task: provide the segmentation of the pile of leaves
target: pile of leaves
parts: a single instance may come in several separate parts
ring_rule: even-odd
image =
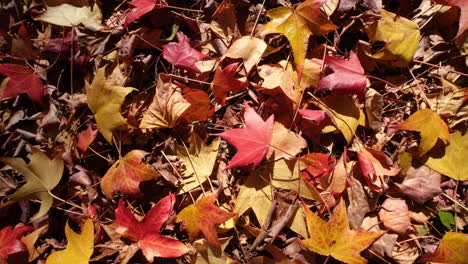
[[[145,0],[120,1],[66,0],[19,1],[1,0],[0,11],[0,174],[0,263],[256,263],[417,263],[468,263],[468,169],[463,156],[468,149],[467,64],[468,0],[303,0],[209,0],[205,1]]]

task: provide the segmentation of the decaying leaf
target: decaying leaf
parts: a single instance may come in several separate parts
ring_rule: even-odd
[[[360,252],[370,246],[375,240],[381,236],[384,232],[375,232],[350,230],[348,220],[343,200],[341,201],[334,210],[330,219],[327,223],[307,208],[305,204],[303,205],[306,216],[307,227],[310,238],[300,241],[303,246],[312,251],[324,256],[331,256],[336,259],[349,264],[367,263],[367,260],[360,256]]]
[[[67,248],[63,250],[52,253],[46,260],[46,264],[88,264],[91,256],[94,250],[94,224],[92,220],[88,218],[84,223],[81,229],[81,234],[76,233],[71,229],[67,223],[65,227],[65,235],[68,241]]]
[[[290,43],[293,52],[295,65],[297,70],[299,81],[303,71],[303,67],[306,56],[307,47],[310,35],[320,35],[325,34],[337,28],[322,12],[320,9],[325,2],[325,0],[307,0],[298,5],[296,8],[288,7],[281,7],[267,11],[267,15],[273,20],[265,25],[261,34],[265,35],[273,33],[280,33],[286,36]]]
[[[59,183],[63,173],[64,167],[64,161],[58,158],[51,160],[49,158],[46,154],[37,149],[31,147],[31,156],[29,157],[30,161],[28,165],[22,158],[0,158],[0,160],[18,172],[25,177],[27,183],[18,189],[3,206],[23,200],[34,198],[41,201],[41,205],[39,211],[33,218],[37,218],[47,213],[52,205],[53,201],[50,191]]]
[[[407,230],[411,224],[410,219],[408,207],[405,200],[388,198],[384,202],[378,214],[380,219],[385,227],[391,230],[400,234],[404,234]]]
[[[226,97],[229,92],[233,92],[233,93],[241,91],[247,87],[248,83],[240,81],[234,77],[237,71],[238,63],[234,63],[227,66],[223,69],[219,68],[216,70],[214,78],[211,84],[211,88],[216,99],[221,105],[226,105]]]
[[[224,253],[225,249],[232,238],[233,237],[223,238],[219,239],[220,245],[213,245],[205,239],[201,239],[194,242],[193,247],[197,250],[197,254],[192,257],[191,264],[224,264],[228,263],[228,257]]]
[[[220,245],[215,227],[216,224],[220,224],[225,222],[238,214],[229,212],[214,205],[217,195],[212,195],[203,198],[184,208],[177,216],[177,222],[183,222],[184,226],[192,240],[196,238],[199,234],[201,232],[212,245]]]
[[[142,161],[147,153],[141,150],[132,150],[112,165],[103,177],[101,183],[101,187],[104,194],[105,194],[110,200],[117,191],[128,195],[135,196],[140,195],[139,183],[143,181],[147,181],[159,177],[159,174]]]
[[[120,113],[121,106],[124,101],[126,96],[134,90],[134,88],[109,85],[106,80],[105,73],[105,67],[98,69],[98,70],[91,84],[86,83],[86,94],[89,108],[93,111],[98,126],[100,131],[108,142],[112,144],[113,131],[120,129],[126,125],[126,121]]]
[[[442,192],[440,187],[441,179],[441,175],[437,172],[425,166],[421,166],[417,168],[411,167],[407,170],[405,179],[401,184],[395,183],[401,190],[405,195],[418,202],[422,204],[431,199]]]

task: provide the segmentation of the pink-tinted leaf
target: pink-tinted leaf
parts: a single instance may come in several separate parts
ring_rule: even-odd
[[[10,78],[2,95],[0,99],[16,96],[25,92],[31,100],[39,105],[43,105],[44,90],[43,85],[37,74],[29,69],[29,68],[14,64],[0,64],[0,73],[9,77]]]
[[[274,115],[270,116],[266,122],[246,103],[244,116],[245,122],[245,128],[236,129],[232,129],[222,133],[214,134],[214,135],[219,136],[235,146],[239,150],[225,169],[243,166],[246,166],[253,163],[254,168],[258,166],[260,162],[264,159],[268,151],[272,138],[273,131]]]
[[[226,97],[228,92],[234,92],[232,93],[238,92],[244,89],[248,86],[248,82],[243,82],[238,80],[234,77],[237,71],[238,63],[234,63],[226,66],[222,71],[220,67],[216,70],[214,78],[211,84],[211,88],[216,99],[221,105],[225,105]]]
[[[47,52],[62,53],[69,52],[71,51],[72,43],[72,38],[74,35],[74,43],[73,43],[75,50],[79,48],[76,34],[73,34],[71,29],[63,38],[56,38],[50,39],[48,43],[42,48],[42,52]]]
[[[0,230],[0,258],[7,259],[8,255],[27,250],[25,246],[19,239],[23,234],[25,232],[34,230],[32,226],[26,226],[18,227],[14,228],[13,226],[7,226]]]
[[[129,24],[142,16],[147,13],[153,10],[156,6],[156,5],[160,5],[159,0],[134,0],[128,3],[133,6],[127,14],[126,19],[124,26],[126,27]]]
[[[442,5],[446,5],[459,7],[460,9],[459,29],[457,34],[455,38],[457,38],[461,37],[468,28],[468,1],[466,0],[432,0],[435,2]]]
[[[176,66],[187,70],[197,72],[201,71],[196,67],[195,63],[202,60],[210,59],[211,58],[191,47],[189,40],[185,34],[181,32],[177,32],[177,37],[178,43],[173,42],[163,46],[163,58],[167,60],[170,63]]]
[[[85,152],[89,146],[95,139],[99,131],[97,126],[94,124],[88,124],[88,128],[78,134],[78,141],[76,145],[81,151]]]
[[[401,190],[403,194],[412,199],[422,204],[431,199],[442,192],[440,187],[441,179],[441,175],[437,172],[425,166],[423,166],[416,168],[412,167],[407,170],[406,176],[404,180],[401,184],[395,183]]]
[[[364,94],[365,91],[367,78],[364,74],[364,69],[363,69],[357,56],[354,52],[350,52],[349,61],[339,57],[326,56],[325,62],[328,66],[333,72],[321,79],[317,85],[317,90],[334,90],[349,93]]]
[[[384,226],[393,231],[401,234],[405,233],[411,224],[410,219],[408,207],[405,200],[388,198],[384,202],[381,209],[378,214],[381,221],[383,222]]]
[[[371,149],[362,148],[359,152],[357,152],[359,163],[360,168],[363,175],[370,188],[376,191],[382,191],[387,189],[388,187],[385,182],[384,176],[394,176],[399,173],[400,169],[392,167],[392,161],[383,153],[379,151]]]
[[[166,222],[168,217],[172,213],[174,204],[176,199],[174,194],[167,196],[159,201],[157,204],[153,206],[142,221],[138,221],[129,209],[125,206],[124,201],[120,199],[118,207],[115,212],[116,216],[117,232],[122,235],[134,241],[138,241],[143,253],[148,260],[148,261],[152,262],[154,257],[178,257],[187,253],[189,250],[183,243],[175,239],[163,236],[159,234],[162,225]]]

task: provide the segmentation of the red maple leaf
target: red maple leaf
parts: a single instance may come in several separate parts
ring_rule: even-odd
[[[116,231],[123,236],[128,238],[134,241],[138,241],[140,247],[143,253],[149,262],[153,262],[154,257],[162,257],[166,258],[179,257],[187,253],[189,250],[183,243],[176,239],[160,235],[159,233],[162,226],[167,220],[169,216],[172,212],[175,201],[175,195],[171,194],[160,200],[157,204],[153,206],[142,221],[138,221],[129,209],[125,205],[122,199],[119,202],[118,208],[115,210],[117,227]]]
[[[173,42],[163,46],[163,58],[167,60],[170,63],[176,66],[181,68],[199,73],[201,71],[196,67],[195,63],[202,60],[211,59],[208,56],[191,47],[189,40],[185,34],[181,32],[177,32],[177,37],[178,43]]]
[[[238,92],[244,89],[248,86],[248,83],[244,82],[238,80],[234,77],[237,71],[238,63],[232,63],[224,68],[222,71],[220,67],[216,70],[213,81],[211,85],[211,89],[213,90],[214,96],[221,105],[225,105],[226,98],[227,92]]]
[[[8,255],[12,254],[26,250],[25,245],[18,238],[23,235],[24,232],[33,230],[33,227],[29,226],[25,226],[19,227],[14,228],[13,226],[7,226],[0,230],[0,258],[7,259]]]
[[[245,128],[236,129],[232,129],[222,133],[212,134],[218,136],[219,136],[235,146],[239,150],[225,169],[227,169],[242,166],[246,166],[253,163],[253,168],[257,167],[261,161],[265,158],[271,143],[273,131],[274,117],[272,114],[265,122],[247,103],[245,107],[244,117],[245,121]]]
[[[124,25],[125,27],[129,24],[142,16],[147,13],[153,10],[156,6],[156,5],[160,5],[159,0],[134,0],[128,3],[133,6],[135,8],[131,8],[129,12],[127,14],[126,19]]]
[[[334,90],[353,93],[362,94],[365,92],[367,78],[357,56],[354,52],[350,52],[349,61],[339,57],[326,56],[325,62],[328,66],[333,72],[321,79],[317,85],[317,90]]]
[[[16,96],[25,92],[31,100],[39,105],[43,105],[43,98],[44,92],[43,85],[38,75],[29,69],[29,68],[14,64],[0,64],[0,73],[9,77],[10,79],[7,84],[5,89],[0,99]]]

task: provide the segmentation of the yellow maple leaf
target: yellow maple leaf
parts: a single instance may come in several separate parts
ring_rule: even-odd
[[[52,253],[46,260],[46,264],[88,264],[91,256],[93,252],[94,242],[94,225],[92,219],[87,219],[83,226],[81,234],[76,233],[69,227],[68,222],[65,228],[65,234],[68,241],[67,248],[63,250]]]
[[[325,2],[325,0],[308,0],[298,5],[296,8],[288,7],[281,7],[268,11],[267,15],[273,20],[266,24],[261,33],[262,36],[273,33],[280,33],[286,36],[291,45],[294,57],[294,60],[298,74],[298,78],[300,81],[302,75],[304,60],[305,62],[306,54],[310,34],[319,35],[325,34],[337,28],[337,26],[332,23],[320,9]]]
[[[106,140],[110,143],[112,143],[112,132],[126,125],[126,121],[120,113],[121,106],[124,101],[126,96],[135,89],[130,87],[113,86],[108,84],[105,75],[105,68],[101,67],[97,72],[92,83],[86,83],[86,93],[89,107],[95,115],[96,122]]]

